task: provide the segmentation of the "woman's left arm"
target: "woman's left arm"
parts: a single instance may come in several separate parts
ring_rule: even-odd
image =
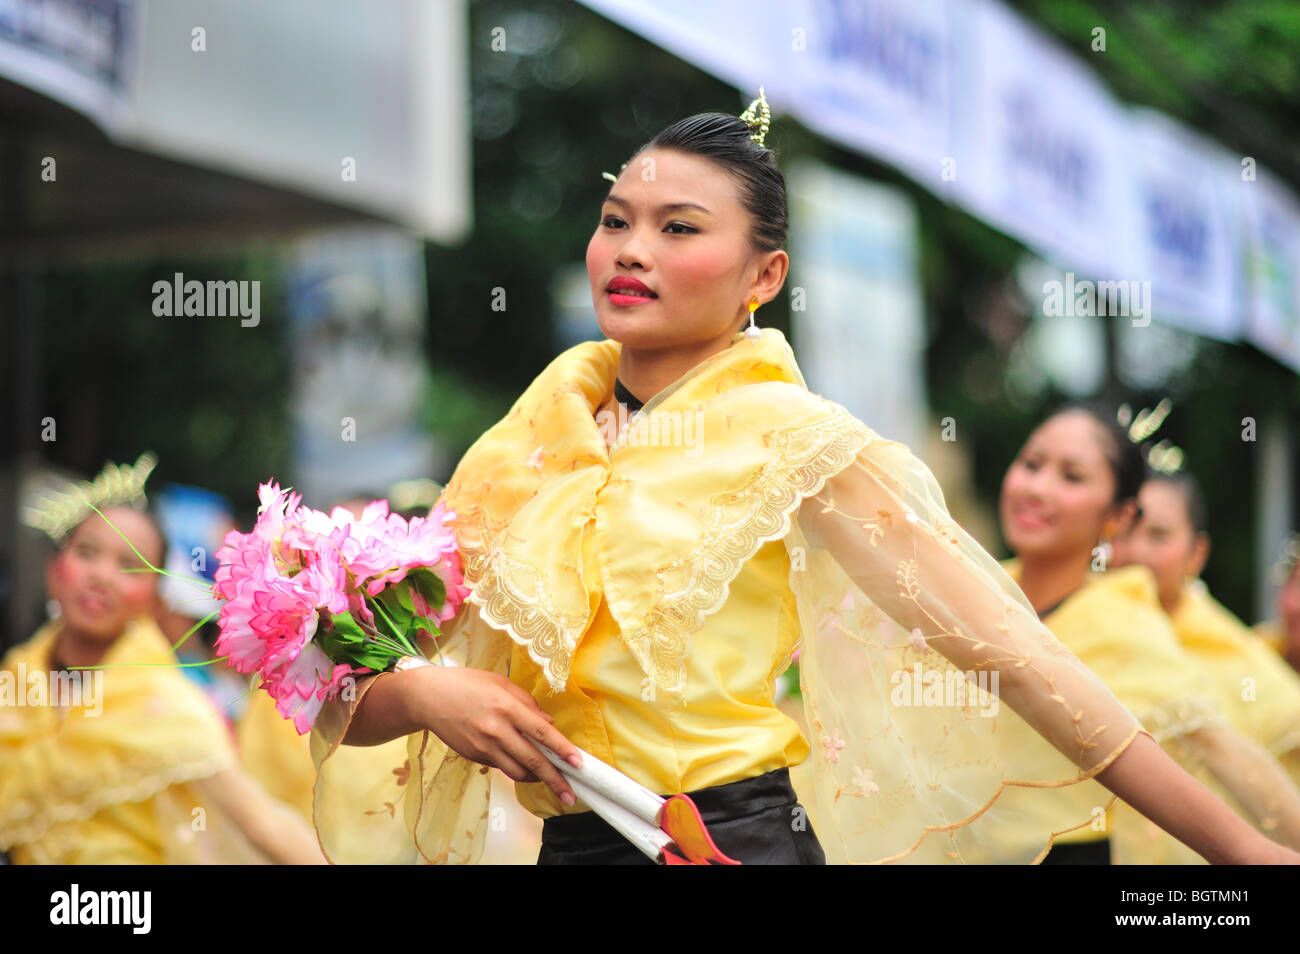
[[[1163,829],[1212,861],[1300,860],[1300,855],[1280,848],[1255,831],[1162,751],[1109,689],[1040,622],[1004,569],[948,516],[940,490],[927,469],[902,445],[877,439],[800,508],[800,523],[810,539],[828,550],[852,580],[883,612],[961,669],[997,673],[997,696],[1062,753]]]

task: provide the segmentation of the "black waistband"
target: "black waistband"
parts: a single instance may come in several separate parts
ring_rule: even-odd
[[[782,768],[759,776],[687,793],[697,807],[706,826],[728,819],[737,818],[767,809],[797,803],[797,795],[790,781],[788,769]],[[596,839],[623,839],[612,827],[593,811],[565,814],[544,819],[542,843],[560,851],[589,846]]]

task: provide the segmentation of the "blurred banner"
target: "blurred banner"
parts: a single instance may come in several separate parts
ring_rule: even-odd
[[[920,447],[927,423],[924,364],[924,317],[919,275],[916,212],[905,194],[817,163],[803,161],[789,171],[792,271],[790,278],[792,345],[810,388],[842,405],[885,437]]]
[[[427,295],[422,244],[391,229],[342,229],[320,233],[297,244],[288,277],[294,380],[285,384],[293,389],[294,471],[291,478],[275,475],[283,485],[293,484],[311,506],[328,511],[340,498],[358,495],[386,496],[390,485],[399,480],[421,477],[436,470],[433,443],[421,423],[420,413],[428,386],[425,334],[427,323]]]
[[[370,5],[348,0],[221,0],[0,0],[0,75],[64,103],[96,121],[118,145],[278,187],[396,223],[434,241],[459,242],[471,227],[467,0],[394,0]]]
[[[776,70],[767,59],[748,60],[750,83],[741,89],[747,91],[765,83],[769,99],[774,86],[791,100],[790,110],[820,133],[891,162],[939,192],[945,187],[941,159],[952,155],[952,94],[960,33],[947,3],[865,3],[804,3],[803,16],[784,16],[794,26],[788,38],[778,30],[771,31],[776,41],[787,40],[782,66]]]
[[[1157,316],[1196,332],[1226,341],[1246,334],[1243,237],[1240,210],[1233,205],[1241,184],[1239,159],[1154,111],[1134,110],[1129,114],[1129,147],[1123,151],[1136,192],[1113,242],[1126,266],[1117,269],[1123,278],[1151,280],[1151,303]]]
[[[1123,168],[1119,166],[1124,135],[1123,112],[1094,75],[1071,56],[1063,55],[1045,36],[996,3],[954,4],[962,21],[963,57],[954,115],[955,176],[951,197],[980,217],[1012,235],[1045,258],[1093,277],[1108,277],[1108,250],[1113,247],[1117,214],[1123,203]]]
[[[1129,108],[1115,99],[1086,64],[1098,37],[1082,37],[1076,50],[1064,48],[997,0],[718,0],[581,0],[585,5],[740,88],[746,103],[762,84],[775,115],[787,114],[836,142],[893,164],[917,182],[1011,235],[1048,261],[1091,282],[1147,285],[1149,310],[1158,321],[1221,339],[1245,338],[1300,372],[1300,221],[1291,191],[1271,184],[1249,157],[1234,156],[1163,115]]]
[[[135,0],[0,0],[0,76],[36,91],[87,116],[111,133],[120,130],[128,118],[125,84],[133,66],[132,36],[137,11]]]
[[[1300,205],[1289,190],[1261,170],[1255,181],[1238,183],[1237,190],[1244,213],[1246,276],[1250,338],[1258,347],[1300,372]]]

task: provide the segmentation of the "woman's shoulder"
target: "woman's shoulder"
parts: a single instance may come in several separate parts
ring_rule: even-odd
[[[38,628],[34,634],[26,640],[9,648],[0,659],[0,670],[15,671],[20,663],[26,668],[44,668],[48,661],[50,648],[58,628],[58,620],[50,620]]]
[[[768,430],[785,430],[803,427],[823,427],[855,432],[873,441],[885,441],[880,435],[838,403],[806,388],[800,384],[782,380],[766,380],[747,383],[719,393],[708,402],[708,406],[722,410],[727,416],[752,423],[756,427]]]
[[[1047,620],[1055,631],[1060,625],[1087,629],[1087,638],[1120,646],[1141,647],[1152,653],[1163,652],[1176,655],[1182,652],[1170,620],[1160,604],[1155,578],[1147,567],[1135,564],[1090,573],[1084,585],[1064,602]]]
[[[1101,598],[1107,598],[1128,601],[1154,609],[1160,609],[1158,587],[1153,573],[1148,567],[1136,563],[1112,568],[1090,574],[1089,584],[1094,594]]]

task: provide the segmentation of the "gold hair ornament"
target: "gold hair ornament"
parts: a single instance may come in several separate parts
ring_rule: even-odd
[[[765,146],[765,137],[770,127],[770,109],[764,94],[764,88],[760,85],[759,94],[741,114],[739,118],[745,121],[755,131],[751,133],[750,139],[761,146]]]
[[[1126,429],[1130,441],[1143,447],[1147,464],[1154,470],[1167,475],[1172,475],[1182,469],[1185,459],[1183,450],[1168,440],[1162,440],[1148,448],[1142,445],[1156,433],[1172,409],[1172,401],[1163,397],[1153,409],[1143,409],[1135,415],[1128,403],[1122,404],[1117,411],[1116,418],[1119,424]]]
[[[1300,561],[1300,533],[1293,533],[1288,537],[1283,546],[1281,554],[1271,569],[1272,582],[1279,587],[1284,585]]]
[[[142,510],[148,504],[143,486],[158,462],[153,452],[144,452],[133,465],[108,463],[92,481],[69,482],[60,490],[49,489],[37,500],[25,507],[23,523],[47,534],[55,543],[62,543],[70,532],[95,511],[123,505]]]

